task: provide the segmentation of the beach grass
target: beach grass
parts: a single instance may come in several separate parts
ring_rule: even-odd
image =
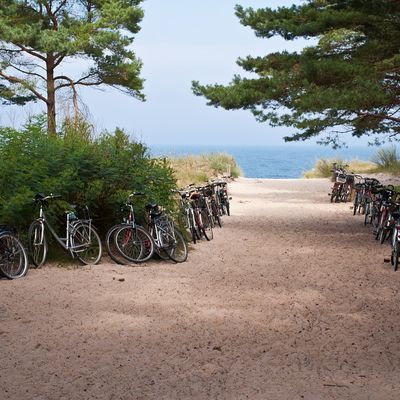
[[[221,176],[230,176],[235,179],[243,174],[232,155],[225,153],[209,153],[211,154],[193,155],[189,155],[181,157],[168,157],[166,160],[174,171],[178,186],[182,187],[191,184],[203,184],[214,178]]]
[[[332,170],[333,162],[342,165],[346,165],[346,170],[352,173],[359,174],[389,173],[395,175],[400,175],[400,162],[396,148],[392,147],[379,149],[373,156],[370,161],[366,161],[355,159],[350,161],[337,158],[318,159],[312,169],[304,172],[303,177],[308,179],[317,178],[328,178],[332,176]]]

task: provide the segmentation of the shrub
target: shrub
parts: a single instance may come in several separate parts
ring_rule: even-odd
[[[35,194],[41,192],[47,194],[52,193],[61,195],[63,201],[54,202],[54,206],[49,208],[49,215],[61,215],[68,204],[88,204],[94,222],[103,234],[108,227],[118,221],[120,206],[132,191],[142,191],[147,194],[146,199],[139,199],[137,210],[143,210],[144,202],[150,199],[170,208],[174,208],[171,190],[176,185],[172,169],[160,160],[150,158],[147,148],[143,144],[133,141],[121,130],[117,128],[114,133],[104,133],[100,137],[93,139],[85,127],[65,125],[59,137],[52,137],[47,135],[43,118],[36,118],[20,130],[8,128],[0,128],[0,166],[2,173],[0,180],[0,223],[15,225],[26,230],[35,214],[32,200]]]

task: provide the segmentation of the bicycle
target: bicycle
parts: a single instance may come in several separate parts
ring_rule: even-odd
[[[16,279],[25,276],[28,270],[28,261],[25,249],[23,245],[16,235],[15,229],[5,226],[0,226],[0,271],[7,279]]]
[[[162,211],[156,203],[149,203],[146,207],[148,214],[149,233],[153,240],[155,245],[155,251],[163,258],[167,257],[177,263],[186,261],[188,254],[187,245],[181,233],[166,213]]]
[[[190,204],[193,211],[196,229],[196,233],[199,239],[204,236],[208,242],[213,239],[213,230],[209,215],[205,205],[204,204],[204,199],[198,188],[190,195]]]
[[[29,251],[34,265],[38,268],[42,266],[46,260],[48,251],[47,232],[53,237],[64,250],[70,252],[72,258],[76,258],[84,264],[96,264],[100,261],[102,253],[102,247],[100,238],[93,226],[88,214],[86,219],[78,219],[74,211],[66,211],[66,225],[65,238],[60,238],[46,218],[44,211],[44,207],[48,205],[48,201],[54,199],[62,197],[60,196],[51,194],[47,196],[41,194],[37,194],[34,199],[35,205],[39,206],[39,216],[31,225],[28,232],[29,246]]]
[[[183,225],[190,235],[192,242],[195,244],[198,239],[200,239],[199,234],[196,229],[196,222],[193,209],[190,202],[190,198],[191,192],[182,189],[176,191],[180,195],[179,204],[180,215],[183,220]]]
[[[333,184],[331,192],[330,197],[331,202],[347,202],[351,197],[351,188],[354,181],[353,175],[347,173],[345,169],[347,166],[340,166],[333,162],[333,168],[332,170],[334,183]]]
[[[222,180],[217,180],[212,182],[215,188],[216,202],[220,209],[220,214],[222,215],[226,215],[230,216],[230,199],[231,199],[228,194],[227,183],[226,181]]]
[[[380,216],[378,224],[376,228],[376,234],[375,239],[380,241],[381,244],[383,244],[387,237],[391,229],[392,225],[392,221],[391,214],[397,209],[397,205],[394,199],[397,197],[397,193],[392,189],[394,189],[393,185],[388,188],[385,188],[382,192],[382,197],[380,209]]]
[[[125,205],[128,209],[128,215],[123,223],[113,226],[108,232],[106,236],[106,245],[107,251],[111,258],[118,263],[125,264],[115,254],[113,250],[114,244],[118,254],[122,256],[124,259],[134,263],[142,263],[147,261],[154,255],[154,244],[152,239],[148,232],[142,227],[136,223],[132,198],[136,196],[143,196],[143,193],[135,192],[130,195]]]
[[[393,268],[394,271],[397,271],[399,263],[400,253],[400,212],[393,212],[392,215],[394,219],[393,230],[391,244],[392,248],[391,257],[391,264]]]
[[[210,217],[213,222],[213,225],[218,224],[219,227],[222,228],[222,220],[219,209],[218,208],[218,204],[216,199],[215,186],[212,182],[204,187],[203,188],[203,193],[206,199],[207,205],[209,211]],[[222,215],[222,210],[221,213]]]

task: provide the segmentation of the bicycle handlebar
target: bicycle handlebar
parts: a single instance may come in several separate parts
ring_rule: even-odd
[[[134,192],[130,194],[129,197],[130,198],[136,196],[145,196],[146,194],[142,192]]]
[[[51,194],[47,196],[41,193],[37,193],[39,194],[36,194],[34,199],[32,200],[35,202],[44,202],[48,200],[59,198],[63,197],[60,195],[55,195]]]

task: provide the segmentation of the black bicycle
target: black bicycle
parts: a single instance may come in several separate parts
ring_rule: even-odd
[[[23,245],[16,234],[16,230],[7,226],[0,226],[0,271],[7,279],[16,279],[25,276],[28,270],[28,261],[25,249]]]

